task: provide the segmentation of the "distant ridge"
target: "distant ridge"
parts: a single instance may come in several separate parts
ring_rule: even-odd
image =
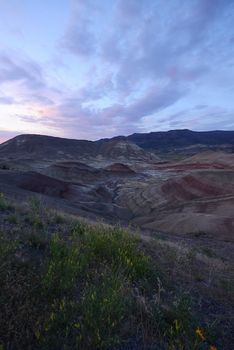
[[[187,153],[193,154],[205,150],[224,150],[230,152],[234,152],[234,131],[205,131],[199,132],[186,129],[180,130],[172,130],[164,132],[135,133],[128,136],[119,136],[111,138],[107,138],[96,141],[79,140],[48,136],[28,134],[16,136],[12,139],[5,142],[0,145],[0,155],[6,153],[15,153],[24,152],[32,154],[35,153],[41,155],[45,150],[48,157],[52,157],[56,154],[68,154],[73,158],[78,156],[93,156],[100,155],[116,157],[129,154],[129,156],[139,158],[147,156],[144,151],[170,152],[174,151],[178,152],[186,150]]]
[[[234,150],[234,131],[205,131],[199,132],[193,131],[186,129],[180,130],[172,130],[165,132],[136,133],[130,135],[126,138],[144,149],[160,149],[169,150],[172,148],[186,147],[194,145],[218,146],[225,145],[229,145]]]

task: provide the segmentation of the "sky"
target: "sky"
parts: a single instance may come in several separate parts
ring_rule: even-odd
[[[0,143],[18,134],[31,133],[92,140],[119,135],[127,135],[136,132],[164,131],[174,129],[191,129],[196,131],[217,130],[234,130],[234,0],[0,0]]]

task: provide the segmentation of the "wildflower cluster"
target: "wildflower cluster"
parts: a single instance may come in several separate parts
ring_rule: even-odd
[[[207,342],[209,345],[209,342],[207,338],[204,333],[204,330],[200,327],[198,327],[195,332],[198,338],[203,342]],[[209,347],[209,350],[217,350],[216,346],[211,344]]]

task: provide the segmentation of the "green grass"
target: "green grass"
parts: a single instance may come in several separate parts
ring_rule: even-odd
[[[33,228],[38,229],[43,229],[44,226],[47,220],[48,213],[44,210],[43,205],[37,198],[32,197],[29,201],[29,210],[28,214],[25,218],[26,223],[30,224]]]
[[[194,331],[200,325],[192,311],[189,295],[170,289],[165,290],[166,283],[163,279],[161,269],[157,262],[143,250],[141,240],[119,227],[91,226],[69,218],[61,220],[51,213],[44,212],[38,201],[34,200],[29,203],[28,209],[15,220],[10,220],[12,225],[21,223],[15,237],[11,227],[0,233],[0,278],[1,282],[0,299],[1,308],[0,319],[0,349],[109,349],[127,342],[139,343],[142,348],[148,346],[163,349],[208,349],[208,345],[201,341]],[[43,225],[33,225],[24,218],[27,217],[39,218]]]
[[[0,212],[3,211],[11,210],[12,209],[12,205],[9,202],[5,197],[3,193],[0,193]]]

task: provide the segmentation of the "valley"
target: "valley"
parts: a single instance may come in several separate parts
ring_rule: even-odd
[[[46,201],[65,211],[98,221],[103,220],[111,224],[119,223],[125,226],[130,225],[136,229],[149,231],[152,235],[158,232],[185,237],[199,235],[217,240],[225,240],[233,242],[234,222],[234,154],[230,152],[207,150],[192,156],[184,156],[182,160],[166,160],[159,157],[156,153],[142,148],[127,139],[118,138],[97,142],[69,140],[36,135],[22,135],[5,143],[0,146],[0,191],[20,200],[35,195],[40,196]]]

